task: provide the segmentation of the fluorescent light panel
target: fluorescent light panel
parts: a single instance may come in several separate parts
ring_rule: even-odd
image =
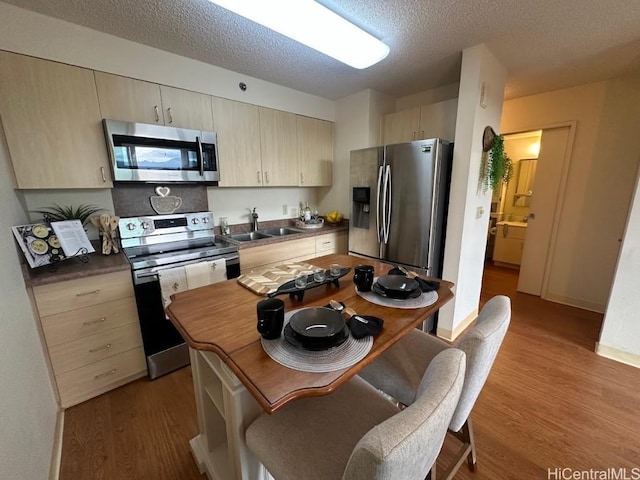
[[[280,33],[357,69],[364,69],[384,59],[389,54],[389,47],[374,37],[313,0],[210,0],[211,2]]]

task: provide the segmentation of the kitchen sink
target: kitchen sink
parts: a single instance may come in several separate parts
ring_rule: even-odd
[[[230,239],[241,242],[245,242],[262,239],[267,238],[271,236],[262,232],[258,232],[254,231],[255,232],[241,233],[229,235]]]
[[[284,236],[288,235],[302,233],[298,230],[297,230],[290,228],[284,227],[282,228],[276,228],[260,230],[259,231],[258,233],[263,233],[270,236]]]

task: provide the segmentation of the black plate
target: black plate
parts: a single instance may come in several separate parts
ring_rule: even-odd
[[[304,340],[308,340],[327,339],[339,334],[344,328],[345,322],[340,313],[332,309],[323,307],[306,308],[293,314],[290,320],[292,331]]]
[[[373,292],[383,297],[392,299],[397,300],[404,300],[418,298],[422,294],[422,290],[419,288],[409,293],[409,295],[400,297],[393,296],[395,292],[392,291],[386,292],[379,286],[377,282],[373,284],[372,289]]]
[[[314,351],[328,350],[328,349],[336,347],[344,343],[349,337],[349,328],[345,325],[342,331],[338,334],[330,338],[323,338],[315,340],[302,340],[292,329],[290,324],[287,324],[284,329],[284,336],[287,342],[288,342],[295,347],[307,350]]]
[[[405,276],[395,275],[385,275],[378,277],[377,282],[378,286],[389,296],[393,298],[402,299],[409,298],[416,290],[420,290],[420,284],[414,279],[409,278]]]

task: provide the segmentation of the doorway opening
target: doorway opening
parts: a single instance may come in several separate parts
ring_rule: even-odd
[[[488,234],[487,261],[496,266],[518,270],[517,291],[553,300],[549,292],[550,279],[554,279],[553,260],[555,245],[575,128],[575,121],[528,130],[504,134],[505,151],[514,164],[514,173],[508,184],[499,187],[491,202],[491,220]]]

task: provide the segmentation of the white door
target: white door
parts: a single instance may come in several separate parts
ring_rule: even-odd
[[[523,250],[517,290],[529,294],[541,296],[545,271],[547,267],[555,213],[560,206],[558,201],[563,173],[565,159],[571,133],[569,125],[557,128],[543,129],[542,134],[539,155],[530,204],[530,213]]]

